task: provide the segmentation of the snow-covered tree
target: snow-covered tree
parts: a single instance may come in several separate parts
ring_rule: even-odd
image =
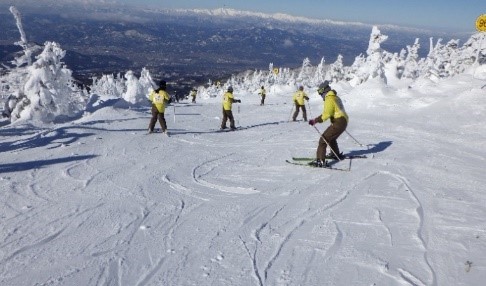
[[[404,61],[403,66],[403,72],[401,76],[402,77],[406,78],[415,79],[419,77],[420,73],[420,69],[418,63],[419,58],[419,54],[418,52],[420,48],[419,39],[417,38],[412,46],[407,46],[407,55]]]
[[[13,122],[21,119],[28,120],[32,119],[44,122],[54,122],[55,120],[78,116],[83,111],[86,101],[86,97],[74,82],[71,71],[65,67],[61,60],[65,55],[65,51],[61,49],[57,43],[51,42],[46,42],[44,50],[33,64],[27,68],[28,73],[24,84],[16,95],[17,99],[17,103],[11,112],[11,121]]]
[[[318,85],[326,79],[326,75],[328,68],[325,63],[325,59],[326,58],[322,57],[320,62],[316,68],[313,76],[309,83],[312,85]]]
[[[386,82],[386,79],[384,69],[384,64],[382,60],[382,55],[383,51],[381,48],[381,44],[388,39],[388,36],[382,34],[378,27],[374,26],[371,33],[370,37],[369,44],[367,51],[367,56],[363,61],[363,58],[357,58],[354,64],[355,73],[351,77],[350,83],[353,86],[357,85],[365,81],[369,78],[376,78],[378,77],[382,79]]]
[[[309,79],[312,73],[312,66],[309,58],[305,58],[303,61],[300,71],[297,78],[297,83],[298,81],[301,85],[304,81]]]
[[[106,74],[108,75],[103,75],[99,78],[93,78],[93,83],[91,86],[91,94],[96,94],[101,97],[114,98],[121,98],[124,93],[126,88],[125,80],[119,73],[116,77],[112,74]]]
[[[126,87],[125,86],[126,91],[122,94],[122,98],[128,103],[133,105],[144,104],[146,103],[148,95],[150,91],[155,85],[154,81],[153,81],[149,71],[143,67],[141,74],[140,79],[137,78],[134,73],[130,70],[125,73],[125,77],[126,81],[125,83]]]
[[[14,43],[22,48],[23,55],[19,56],[14,59],[12,63],[17,67],[25,66],[26,65],[30,66],[32,64],[33,56],[39,52],[43,48],[33,43],[29,43],[23,27],[21,19],[21,15],[15,6],[11,6],[9,10],[13,15],[16,21],[16,24],[20,34],[20,40]]]
[[[1,80],[2,84],[1,91],[5,102],[3,115],[9,117],[11,122],[26,120],[34,120],[49,123],[80,115],[86,103],[85,93],[74,82],[71,70],[67,69],[62,61],[66,53],[56,42],[46,42],[40,54],[32,58],[39,48],[35,45],[29,44],[21,23],[20,14],[15,7],[9,8],[16,20],[22,38],[16,44],[22,47],[24,53],[12,62],[16,67],[10,68]]]
[[[345,79],[345,74],[343,60],[343,55],[339,54],[335,62],[330,65],[325,77],[325,79],[329,79],[333,82],[337,82],[341,81]]]

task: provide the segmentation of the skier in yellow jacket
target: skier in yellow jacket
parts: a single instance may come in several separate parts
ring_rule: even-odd
[[[196,103],[197,89],[195,88],[194,87],[191,91],[190,96],[191,94],[192,99],[192,103]]]
[[[166,81],[161,80],[159,84],[159,88],[151,92],[149,96],[149,100],[152,104],[151,110],[152,116],[149,125],[148,132],[153,133],[156,122],[159,121],[161,128],[161,132],[167,133],[167,128],[166,121],[164,115],[166,102],[169,103],[171,102],[171,98],[166,91]]]
[[[305,105],[305,100],[309,101],[307,94],[303,91],[305,87],[301,86],[300,86],[298,91],[294,93],[293,98],[293,99],[295,106],[295,111],[293,115],[293,121],[296,121],[296,119],[299,113],[299,109],[302,109],[303,117],[304,121],[307,121],[307,117]]]
[[[331,158],[340,160],[344,159],[344,155],[339,152],[339,148],[337,142],[337,138],[346,130],[349,119],[341,100],[337,95],[336,91],[331,89],[327,80],[319,85],[318,92],[324,100],[323,106],[324,105],[322,114],[314,119],[309,120],[309,124],[313,126],[318,123],[321,123],[330,118],[331,124],[323,133],[320,138],[316,154],[316,160],[310,164],[321,168],[326,165],[325,161],[326,157],[326,151],[328,143],[331,150]]]
[[[230,124],[231,131],[232,130],[236,130],[236,128],[234,118],[232,112],[232,105],[234,102],[237,103],[241,103],[241,100],[237,99],[234,98],[233,93],[233,89],[230,85],[227,90],[223,96],[223,103],[222,101],[223,109],[223,117],[221,125],[221,130],[226,129],[226,124],[229,118]]]
[[[261,98],[261,102],[260,105],[263,106],[265,101],[266,94],[266,90],[265,90],[264,86],[261,86],[261,89],[259,90],[259,94]]]

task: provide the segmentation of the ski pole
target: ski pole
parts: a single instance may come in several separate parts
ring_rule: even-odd
[[[337,152],[335,152],[327,141],[316,126],[313,125],[313,127],[314,127],[316,131],[324,141],[329,147],[331,151],[339,161],[343,161],[342,160],[339,155],[335,153]]]
[[[294,109],[294,105],[292,105],[292,106],[289,117],[288,122],[290,122],[292,117],[292,113]]]
[[[362,147],[364,147],[364,145],[358,142],[350,133],[345,130],[345,131],[349,137],[350,136],[355,142],[355,143]]]
[[[176,115],[175,104],[173,104],[173,118],[174,124],[176,121]]]
[[[236,123],[239,127],[239,119],[240,115],[239,117],[240,113],[240,105],[237,106],[238,116],[237,123]]]
[[[309,101],[307,101],[308,108],[309,110],[308,115],[309,113],[309,118],[313,117],[312,116],[311,112],[310,105]]]

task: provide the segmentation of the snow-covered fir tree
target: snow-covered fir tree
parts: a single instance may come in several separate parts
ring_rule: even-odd
[[[326,79],[326,77],[327,71],[329,67],[326,64],[325,59],[326,58],[322,57],[320,62],[316,68],[315,69],[314,75],[312,75],[312,77],[310,81],[310,85],[313,86],[317,86]]]
[[[99,79],[94,76],[92,85],[90,90],[91,94],[96,94],[101,97],[112,98],[120,98],[125,92],[126,87],[125,80],[120,74],[115,75],[111,74],[102,75]]]
[[[414,44],[410,46],[409,44],[407,47],[407,52],[406,57],[403,63],[403,71],[400,77],[415,79],[419,77],[420,73],[420,69],[418,63],[419,58],[419,54],[418,52],[420,48],[419,39],[417,38],[414,43]]]
[[[330,81],[335,82],[341,81],[345,79],[345,71],[343,61],[343,55],[339,54],[335,62],[331,64],[330,65],[324,79],[330,79]]]
[[[145,68],[142,68],[140,79],[139,80],[131,70],[126,72],[125,76],[126,82],[126,90],[121,97],[129,104],[134,105],[145,104],[147,100],[148,95],[155,85],[155,83],[152,78],[149,71]]]
[[[380,31],[377,26],[373,26],[371,34],[367,51],[367,57],[363,59],[359,58],[355,59],[358,61],[355,66],[354,76],[352,76],[350,82],[352,86],[354,86],[366,81],[370,78],[381,78],[386,82],[385,74],[384,69],[384,63],[382,60],[382,55],[383,51],[380,44],[388,39],[388,36],[384,35]]]
[[[297,79],[297,83],[298,81],[299,85],[304,85],[308,84],[308,80],[312,77],[313,68],[311,62],[309,58],[305,58],[303,61],[300,71],[298,74]]]
[[[6,101],[3,114],[9,117],[11,122],[26,120],[31,120],[49,123],[68,118],[79,116],[82,112],[86,102],[85,92],[76,85],[72,76],[72,71],[68,69],[62,61],[65,55],[65,51],[55,42],[46,42],[42,51],[39,55],[35,56],[34,63],[31,58],[37,49],[34,45],[28,45],[25,33],[22,28],[20,14],[13,6],[10,10],[16,19],[18,28],[21,35],[21,41],[17,42],[23,49],[23,54],[14,60],[16,67],[8,70],[6,75],[2,80],[2,96]],[[4,79],[15,79],[12,84]]]

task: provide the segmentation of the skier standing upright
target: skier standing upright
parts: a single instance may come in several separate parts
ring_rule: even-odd
[[[266,92],[264,86],[261,86],[261,89],[259,90],[259,94],[261,98],[261,104],[259,105],[263,106],[264,104],[265,99],[266,95]]]
[[[339,152],[339,148],[337,142],[337,138],[346,130],[349,119],[341,100],[337,95],[336,91],[331,89],[327,80],[319,85],[318,92],[323,99],[324,105],[322,114],[315,118],[310,120],[309,124],[313,126],[318,123],[321,123],[330,118],[331,124],[323,133],[320,137],[316,154],[316,160],[309,164],[319,167],[325,166],[326,152],[328,143],[331,150],[331,158],[341,160],[345,157]]]
[[[234,118],[232,112],[232,105],[234,102],[237,103],[241,103],[241,100],[237,99],[234,98],[233,93],[233,87],[229,86],[223,96],[223,100],[222,104],[223,110],[223,117],[221,125],[222,130],[227,128],[226,124],[229,118],[230,124],[231,131],[232,130],[236,130],[236,128]]]
[[[166,103],[170,103],[171,99],[166,90],[166,81],[161,80],[159,84],[159,88],[151,92],[149,96],[149,100],[152,104],[151,111],[152,116],[149,125],[148,132],[153,133],[156,122],[159,121],[161,128],[161,132],[166,133],[167,129],[166,121],[164,116],[165,108]]]
[[[197,89],[195,88],[194,87],[191,91],[190,96],[191,94],[192,99],[192,103],[196,103]]]
[[[299,113],[299,110],[302,109],[303,117],[304,121],[307,121],[307,117],[305,105],[305,100],[309,101],[309,99],[307,95],[304,91],[304,87],[300,86],[298,91],[295,92],[293,96],[293,100],[295,105],[295,111],[293,115],[293,121],[296,121],[296,119]]]

